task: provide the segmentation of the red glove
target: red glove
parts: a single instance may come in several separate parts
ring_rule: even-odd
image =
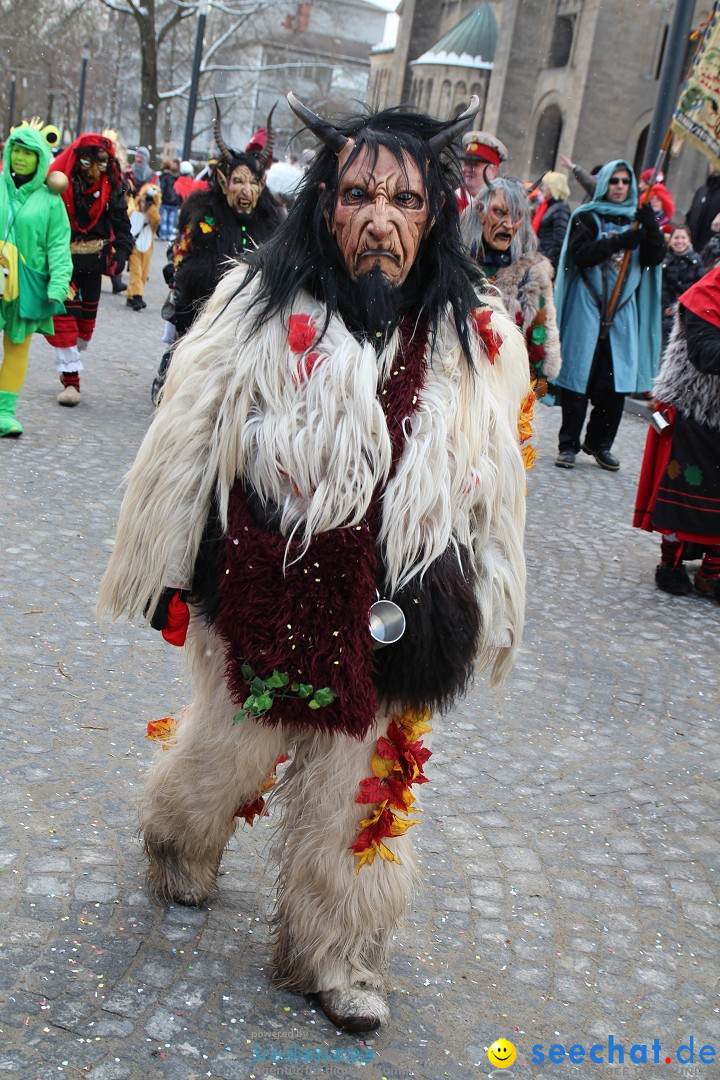
[[[162,631],[163,638],[169,643],[180,648],[185,644],[190,616],[188,605],[177,590],[172,597],[168,606],[166,623]]]

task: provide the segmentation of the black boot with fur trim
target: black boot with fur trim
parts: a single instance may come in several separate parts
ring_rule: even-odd
[[[389,1021],[390,1013],[383,994],[375,987],[366,987],[358,985],[317,993],[318,1002],[331,1023],[344,1032],[352,1034],[373,1031]]]
[[[667,593],[674,595],[686,595],[692,592],[692,583],[683,562],[675,566],[660,563],[655,569],[655,581],[658,588]]]

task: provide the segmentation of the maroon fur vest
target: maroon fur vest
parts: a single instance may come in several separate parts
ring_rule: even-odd
[[[304,555],[300,543],[289,542],[264,519],[262,500],[238,478],[230,495],[227,532],[222,536],[218,524],[209,522],[193,577],[192,598],[226,644],[228,685],[240,708],[251,693],[247,667],[264,680],[277,670],[295,683],[331,689],[336,696],[332,704],[313,710],[296,695],[276,700],[261,721],[343,733],[362,739],[373,723],[380,701],[398,708],[447,708],[470,680],[481,627],[471,559],[465,550],[454,546],[433,563],[422,579],[415,579],[392,597],[406,615],[407,631],[398,643],[374,652],[369,630],[369,612],[385,574],[377,544],[383,492],[377,491],[361,524],[316,534]],[[392,446],[392,476],[405,446],[404,423],[415,413],[425,380],[428,324],[408,316],[400,327],[401,341],[398,359],[380,397]]]

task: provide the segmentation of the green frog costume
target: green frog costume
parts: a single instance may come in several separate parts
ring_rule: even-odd
[[[12,130],[6,142],[0,179],[0,328],[3,333],[3,351],[0,369],[0,436],[19,436],[23,429],[15,415],[19,394],[26,376],[30,340],[34,332],[53,333],[52,315],[62,313],[72,273],[70,249],[70,225],[62,199],[46,185],[45,180],[51,157],[50,141],[58,133],[35,119]]]

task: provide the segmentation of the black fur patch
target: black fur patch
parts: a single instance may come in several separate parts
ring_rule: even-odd
[[[399,642],[376,651],[376,684],[379,698],[396,707],[447,711],[457,697],[465,691],[472,676],[481,628],[480,613],[474,586],[474,573],[467,549],[460,545],[460,559],[453,547],[432,564],[421,581],[414,581],[390,598],[402,608],[406,618],[406,630]]]
[[[207,520],[194,566],[189,601],[205,618],[209,627],[217,620],[220,609],[219,583],[223,565],[226,537],[222,532],[217,508],[213,505]]]
[[[183,205],[178,228],[190,231],[190,249],[178,267],[175,276],[175,324],[179,334],[185,333],[194,320],[203,304],[213,292],[221,278],[245,251],[268,240],[281,222],[280,210],[270,193],[264,188],[252,215],[240,215],[229,206],[223,193],[216,191],[198,191],[191,194]],[[208,230],[208,221],[214,222],[213,227]]]

